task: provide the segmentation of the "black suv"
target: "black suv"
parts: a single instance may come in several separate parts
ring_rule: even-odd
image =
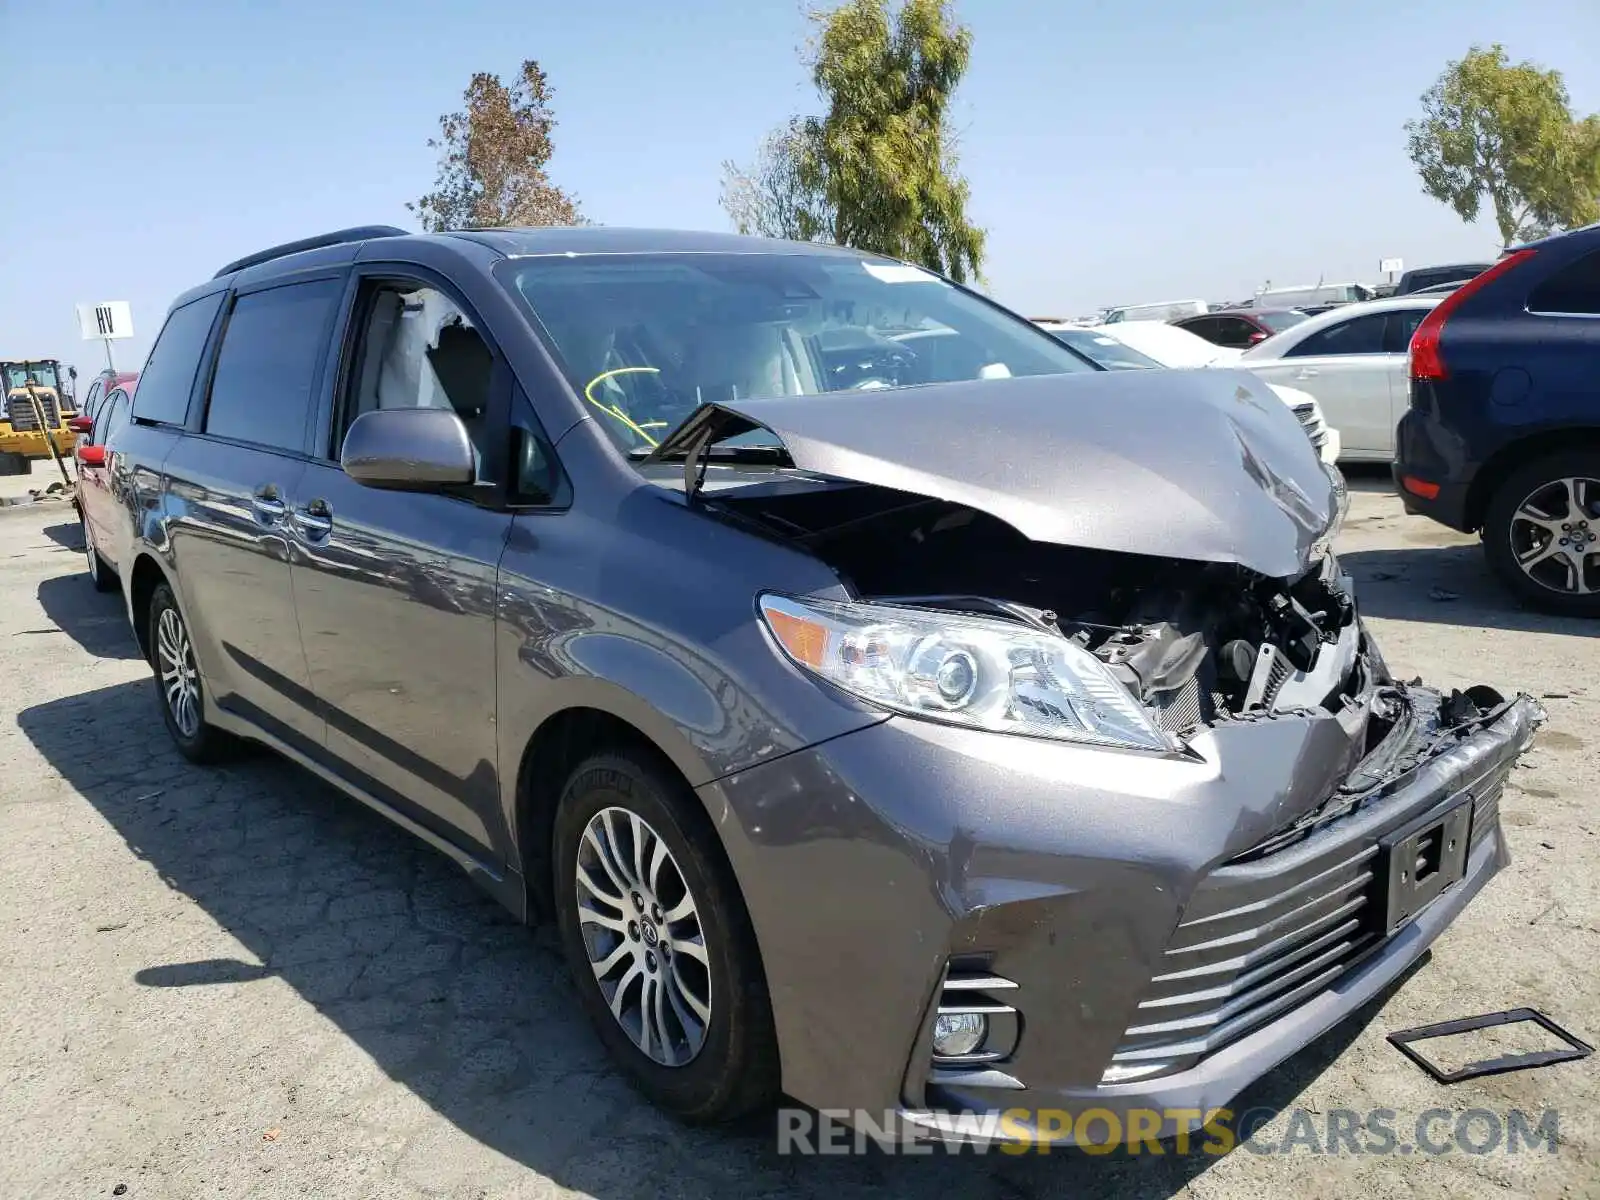
[[[1405,272],[1392,293],[1397,297],[1436,289],[1442,286],[1463,283],[1490,268],[1490,263],[1463,263],[1414,269]]]
[[[1482,531],[1487,560],[1512,591],[1529,604],[1574,615],[1600,616],[1600,230],[1600,224],[1517,248],[1443,300],[1418,327],[1409,346],[1410,406],[1398,425],[1394,477],[1408,509],[1465,532]]]

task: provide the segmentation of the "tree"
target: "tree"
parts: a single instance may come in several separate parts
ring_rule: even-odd
[[[1475,46],[1459,61],[1452,62],[1422,98],[1423,117],[1406,123],[1410,158],[1418,169],[1425,193],[1450,206],[1464,221],[1475,221],[1485,200],[1491,206],[1504,246],[1556,229],[1588,223],[1600,217],[1600,117],[1574,122],[1561,73],[1526,62],[1511,65],[1503,46],[1495,44],[1486,50]]]
[[[476,73],[463,95],[464,109],[440,117],[440,135],[427,143],[441,155],[434,190],[408,206],[427,231],[515,226],[573,225],[583,223],[576,200],[550,181],[546,169],[553,152],[551,133],[556,123],[551,109],[552,89],[536,60],[526,60],[510,88],[492,73]]]
[[[798,240],[813,240],[802,223],[801,212],[826,212],[827,198],[810,191],[801,184],[799,169],[804,128],[797,117],[768,135],[763,141],[753,165],[743,168],[731,161],[724,161],[721,203],[739,233]]]
[[[892,14],[888,0],[851,0],[836,10],[811,14],[821,30],[811,60],[813,80],[828,109],[822,117],[796,118],[765,139],[753,169],[724,163],[723,205],[739,229],[809,240],[822,240],[906,259],[962,282],[980,272],[985,234],[966,220],[969,187],[958,172],[955,139],[945,120],[949,102],[968,65],[972,35],[950,17],[946,0],[907,0]]]
[[[834,11],[814,15],[820,27],[813,65],[813,80],[827,107],[825,115],[804,120],[796,147],[798,180],[804,195],[823,200],[802,205],[798,216],[802,234],[906,259],[962,282],[980,272],[985,234],[967,221],[968,185],[957,169],[954,138],[945,121],[951,97],[967,68],[971,49],[971,31],[953,21],[946,0],[906,0],[892,15],[888,0],[851,0]]]

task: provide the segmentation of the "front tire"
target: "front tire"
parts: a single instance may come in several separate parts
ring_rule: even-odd
[[[31,462],[24,454],[16,452],[0,452],[0,476],[19,476],[31,474]]]
[[[1487,561],[1502,582],[1528,606],[1571,616],[1600,617],[1600,451],[1578,450],[1558,453],[1528,463],[1512,472],[1493,493],[1484,518],[1483,539]]]
[[[554,904],[565,956],[584,1006],[602,1041],[648,1099],[678,1118],[693,1123],[726,1122],[776,1102],[779,1083],[777,1046],[765,981],[750,920],[709,821],[688,787],[641,754],[618,752],[594,756],[576,767],[562,792],[553,829]]]
[[[230,756],[236,747],[234,739],[205,721],[203,684],[186,623],[170,586],[163,582],[153,592],[149,608],[148,642],[160,705],[166,727],[179,751],[193,763],[212,763]]]

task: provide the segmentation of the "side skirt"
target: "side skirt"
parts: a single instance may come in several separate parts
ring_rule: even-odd
[[[239,715],[221,708],[207,699],[207,720],[219,728],[244,739],[261,743],[400,826],[452,860],[480,887],[525,923],[533,919],[522,873],[511,869],[500,871],[470,852],[438,834],[377,794],[377,785],[364,786],[343,770],[297,744],[301,739],[288,740]]]

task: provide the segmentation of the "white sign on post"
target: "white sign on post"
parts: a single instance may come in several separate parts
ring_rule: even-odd
[[[1383,273],[1398,273],[1404,271],[1403,259],[1399,258],[1385,258],[1380,261],[1379,271]]]
[[[81,303],[76,306],[81,336],[85,340],[116,339],[134,336],[130,304],[125,301],[107,301],[95,303]]]

